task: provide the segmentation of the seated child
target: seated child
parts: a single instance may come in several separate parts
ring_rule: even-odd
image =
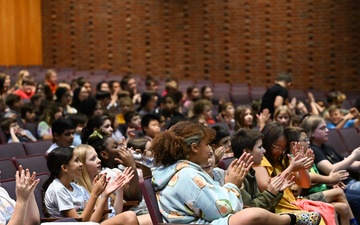
[[[23,142],[37,141],[37,140],[32,134],[29,130],[24,129],[20,128],[16,119],[12,118],[4,118],[2,122],[1,123],[1,128],[5,134],[7,138],[7,143],[18,142],[24,143]]]

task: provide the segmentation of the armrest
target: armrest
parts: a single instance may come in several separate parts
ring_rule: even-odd
[[[138,206],[139,205],[139,201],[126,201],[123,205],[123,211],[126,211],[135,206]]]

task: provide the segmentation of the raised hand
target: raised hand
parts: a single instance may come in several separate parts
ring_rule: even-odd
[[[130,167],[126,167],[122,174],[119,174],[125,176],[124,185],[130,182],[130,181],[134,176],[134,170]]]
[[[216,163],[219,162],[220,159],[224,156],[225,152],[225,150],[226,150],[224,146],[221,146],[219,147],[214,150],[215,160]]]
[[[131,150],[126,148],[124,145],[123,148],[122,146],[118,152],[119,156],[119,158],[115,158],[115,162],[116,161],[121,164],[125,166],[125,167],[129,167],[136,168],[135,163],[135,161],[132,154]]]
[[[22,202],[26,202],[28,201],[31,194],[33,194],[36,187],[40,180],[41,179],[36,179],[36,174],[34,171],[31,175],[29,170],[28,169],[24,170],[22,166],[20,164],[18,172],[17,170],[15,177],[16,179],[16,193],[17,201]]]

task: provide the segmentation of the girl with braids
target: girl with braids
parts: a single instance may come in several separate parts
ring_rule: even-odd
[[[105,174],[96,175],[92,183],[92,190],[90,194],[82,187],[72,182],[74,180],[82,176],[82,167],[83,165],[79,159],[79,154],[70,147],[59,147],[50,152],[48,156],[47,166],[50,172],[50,178],[44,183],[43,188],[45,192],[45,197],[44,201],[47,212],[51,217],[64,217],[81,218],[81,221],[86,221],[99,222],[101,219],[110,194],[114,192],[118,187],[123,185],[125,177],[119,177],[110,183]],[[130,212],[122,215],[122,223],[115,223],[116,224],[139,224],[134,213]],[[113,220],[105,220],[100,224],[114,224]],[[97,206],[95,207],[97,200],[98,200]]]
[[[128,170],[137,171],[134,159],[130,150],[126,149],[124,145],[121,145],[111,137],[107,135],[102,134],[95,130],[90,136],[88,140],[88,144],[94,148],[98,157],[101,161],[101,166],[103,169],[102,173],[106,173],[111,179],[115,179],[118,175],[120,171],[119,167],[125,167],[122,173],[129,174]],[[125,200],[140,201],[142,197],[139,185],[139,177],[136,171],[131,179],[123,188],[123,195]],[[140,225],[152,225],[151,219],[144,204],[140,203],[134,210],[136,210],[138,215],[137,219],[138,219]],[[118,195],[118,191],[114,194]]]
[[[209,143],[215,135],[213,130],[200,124],[188,122],[179,122],[163,133],[156,136],[151,145],[150,149],[154,154],[155,161],[160,166],[153,170],[153,183],[157,196],[158,204],[163,217],[163,221],[169,223],[179,223],[186,224],[195,223],[219,225],[249,225],[253,224],[262,225],[274,224],[278,225],[287,224],[318,224],[320,216],[317,212],[298,214],[291,214],[277,215],[260,208],[251,208],[243,209],[243,205],[239,187],[241,187],[244,177],[247,173],[250,165],[245,165],[251,158],[243,160],[238,160],[232,165],[232,169],[236,172],[234,176],[228,176],[222,187],[210,177],[206,172],[202,170],[201,166],[208,163],[208,159],[210,152],[210,148]]]
[[[89,137],[87,143],[94,148],[98,156],[101,161],[101,166],[104,172],[105,172],[111,177],[115,177],[116,173],[120,171],[119,167],[123,168],[125,167],[129,167],[136,171],[136,167],[134,159],[130,150],[127,150],[123,144],[120,144],[110,136],[99,131],[94,131]],[[142,199],[139,183],[139,178],[137,173],[134,173],[134,176],[127,185],[124,186],[124,199],[134,201],[141,201],[141,197]]]

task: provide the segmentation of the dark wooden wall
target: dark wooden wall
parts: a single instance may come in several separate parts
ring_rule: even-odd
[[[283,0],[106,0],[42,0],[43,47],[44,67],[74,67],[78,70],[86,70],[107,69],[116,74],[128,73],[157,76],[162,78],[171,77],[199,79],[209,79],[215,82],[246,82],[253,86],[271,86],[277,73],[290,70],[294,76],[294,88],[315,88],[327,91],[332,89],[360,91],[360,0],[322,0],[318,1],[308,0],[299,1]]]

